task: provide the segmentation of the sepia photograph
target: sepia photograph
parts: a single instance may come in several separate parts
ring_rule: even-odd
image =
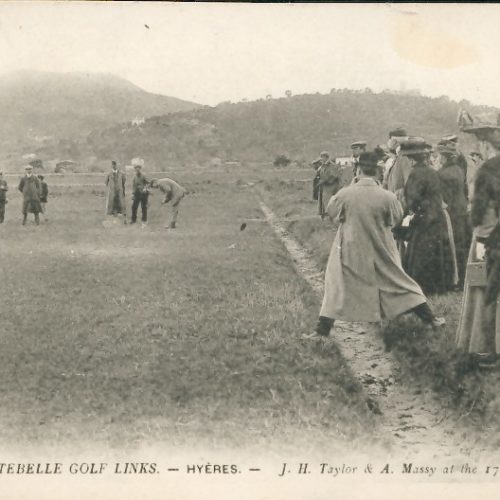
[[[499,4],[366,3],[26,2],[0,1],[0,371],[0,499],[167,499],[312,500],[351,499],[497,498],[500,481],[500,184]]]

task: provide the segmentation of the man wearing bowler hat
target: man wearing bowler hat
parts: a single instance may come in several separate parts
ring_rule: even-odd
[[[327,208],[328,214],[340,223],[330,254],[325,276],[325,291],[318,322],[314,333],[305,338],[328,337],[335,320],[351,322],[380,322],[382,318],[392,318],[408,312],[416,313],[427,325],[436,327],[444,323],[443,318],[435,318],[419,285],[411,278],[403,270],[394,238],[391,229],[403,218],[403,208],[394,194],[382,189],[376,179],[379,158],[375,153],[365,152],[359,156],[360,177],[358,181],[344,188],[331,198]]]

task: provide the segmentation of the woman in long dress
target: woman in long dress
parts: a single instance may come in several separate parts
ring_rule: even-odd
[[[446,209],[449,215],[453,232],[454,244],[458,269],[459,286],[462,286],[464,282],[467,259],[471,241],[471,230],[469,216],[467,212],[466,181],[464,171],[457,161],[458,156],[455,143],[443,141],[436,146],[441,158],[441,167],[438,173],[440,181],[443,200],[447,206]]]
[[[491,244],[491,239],[498,230],[500,199],[500,154],[484,163],[477,172],[474,188],[474,196],[472,204],[472,215],[473,233],[464,287],[463,304],[456,339],[457,346],[464,351],[476,355],[481,365],[486,366],[494,364],[500,352],[500,303],[498,299],[498,292],[494,293],[491,298],[487,297],[488,288],[498,288],[498,277],[491,273],[488,278],[486,271],[486,262],[487,250],[491,254],[500,247],[498,243]],[[490,258],[490,269],[497,258]]]
[[[410,141],[402,145],[401,153],[411,157],[415,162],[404,188],[404,197],[407,210],[414,214],[410,224],[408,242],[404,257],[404,270],[421,286],[425,295],[444,293],[452,289],[458,280],[456,272],[455,259],[446,215],[444,211],[439,176],[430,166],[430,158],[431,146],[424,142]]]

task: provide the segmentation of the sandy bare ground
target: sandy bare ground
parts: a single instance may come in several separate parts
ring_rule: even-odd
[[[342,353],[366,391],[368,406],[376,413],[381,415],[381,426],[393,439],[393,452],[397,455],[448,457],[452,458],[469,453],[472,448],[467,442],[467,430],[460,427],[459,417],[447,414],[429,389],[420,386],[412,381],[405,381],[401,379],[399,366],[393,356],[385,350],[384,344],[378,332],[378,325],[369,324],[337,322],[329,340],[313,340],[317,342],[336,342]],[[260,201],[260,205],[266,219],[288,251],[298,273],[302,275],[319,297],[323,295],[324,276],[306,249],[291,236],[270,208]],[[481,450],[475,448],[474,453],[480,454]]]

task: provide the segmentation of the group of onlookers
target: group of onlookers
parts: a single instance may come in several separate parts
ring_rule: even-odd
[[[313,195],[318,200],[320,216],[330,215],[340,223],[327,268],[325,296],[316,335],[327,335],[335,319],[350,321],[375,321],[415,309],[427,323],[435,325],[444,322],[432,314],[425,299],[426,295],[442,293],[464,288],[464,298],[457,338],[458,346],[477,356],[482,366],[494,364],[500,351],[500,306],[497,299],[500,289],[500,226],[497,221],[500,204],[500,154],[500,121],[479,118],[462,128],[462,132],[474,134],[493,158],[486,161],[477,172],[473,189],[469,189],[468,161],[459,149],[457,135],[443,137],[434,148],[422,138],[410,136],[401,128],[390,131],[388,143],[377,147],[373,152],[366,152],[366,143],[359,141],[352,145],[353,154],[350,166],[341,168],[325,151],[313,165],[316,169]],[[483,157],[475,150],[469,159],[476,163]],[[345,168],[350,169],[351,177],[346,183]]]

